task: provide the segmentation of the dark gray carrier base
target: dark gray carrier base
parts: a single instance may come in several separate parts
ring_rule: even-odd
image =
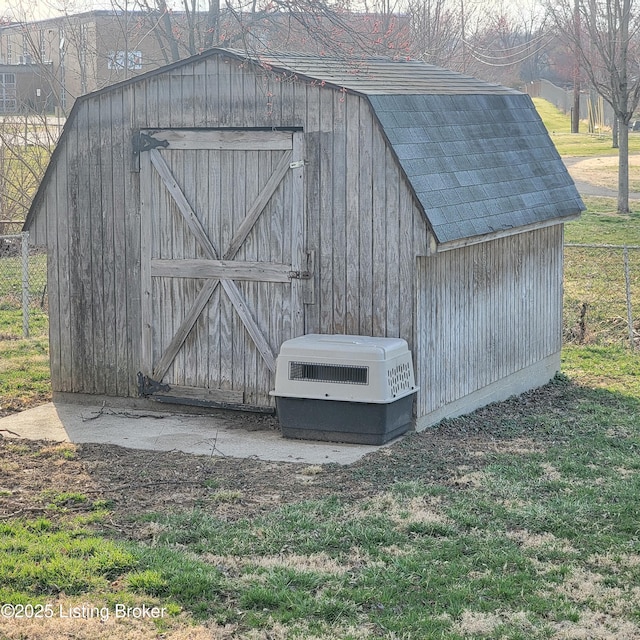
[[[276,397],[276,408],[282,431],[283,437],[357,444],[381,445],[403,434],[411,427],[412,419],[413,393],[393,402],[384,404],[321,400],[316,399]]]

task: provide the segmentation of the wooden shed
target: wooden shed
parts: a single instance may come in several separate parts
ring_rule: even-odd
[[[54,394],[91,394],[126,397],[142,396],[210,406],[272,407],[273,372],[281,343],[308,332],[404,337],[412,352],[419,390],[415,410],[419,428],[547,382],[560,367],[564,222],[577,216],[584,206],[528,95],[415,61],[379,59],[350,61],[294,54],[255,59],[231,50],[215,49],[80,98],[73,109],[25,223],[35,244],[47,245],[51,369]]]

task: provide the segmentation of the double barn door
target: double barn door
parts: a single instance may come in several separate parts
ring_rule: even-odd
[[[277,352],[283,341],[304,333],[302,278],[308,277],[304,246],[304,211],[302,133],[287,131],[215,130],[158,130],[141,133],[140,168],[142,232],[142,360],[139,381],[140,392],[163,400],[199,404],[223,404],[263,407],[271,404],[269,397]]]

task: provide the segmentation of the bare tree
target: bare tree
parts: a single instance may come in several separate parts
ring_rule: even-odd
[[[6,64],[3,75],[3,94],[0,100],[0,218],[17,223],[24,220],[58,139],[65,118],[53,114],[54,105],[59,103],[59,85],[55,80],[54,66],[52,62],[42,60],[40,43],[31,39],[31,34],[18,27],[16,33],[16,61],[21,63],[12,65]],[[22,11],[23,20],[34,14],[28,13],[32,7],[26,6]],[[12,20],[3,21],[2,28],[14,28]]]
[[[617,209],[619,213],[629,213],[629,191],[628,126],[640,99],[640,64],[638,42],[638,31],[640,27],[640,15],[634,5],[634,0],[561,0],[548,6],[558,28],[571,44],[579,57],[584,74],[598,94],[611,105],[618,125],[619,164]]]
[[[411,32],[411,50],[416,57],[430,64],[463,71],[465,67],[461,52],[463,40],[463,3],[453,0],[409,0],[407,7],[407,12],[410,18]]]
[[[488,80],[517,87],[522,81],[526,82],[540,78],[540,69],[546,65],[545,57],[547,48],[553,36],[546,31],[545,13],[541,11],[539,5],[531,0],[522,0],[518,2],[507,2],[503,0],[477,10],[474,30],[467,29],[465,40],[466,55],[471,73]]]
[[[43,176],[56,143],[61,129],[55,118],[34,111],[32,106],[24,104],[20,109],[22,113],[0,117],[0,218],[6,221],[24,221],[34,195]]]
[[[351,12],[351,3],[347,0],[336,2],[329,0],[204,0],[183,0],[179,11],[172,11],[166,0],[137,0],[137,7],[146,17],[149,29],[165,54],[165,62],[172,62],[215,46],[225,46],[253,52],[269,50],[298,50],[337,55],[349,55],[361,53],[407,53],[409,45],[409,31],[403,27],[396,11],[395,0],[374,0],[364,5],[369,15]]]

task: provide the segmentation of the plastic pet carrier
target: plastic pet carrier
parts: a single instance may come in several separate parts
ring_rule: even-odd
[[[412,424],[413,396],[418,389],[415,385],[411,354],[405,340],[394,338],[379,338],[350,335],[309,334],[283,343],[277,360],[275,397],[278,416],[284,437],[377,445],[382,444],[406,432]]]

